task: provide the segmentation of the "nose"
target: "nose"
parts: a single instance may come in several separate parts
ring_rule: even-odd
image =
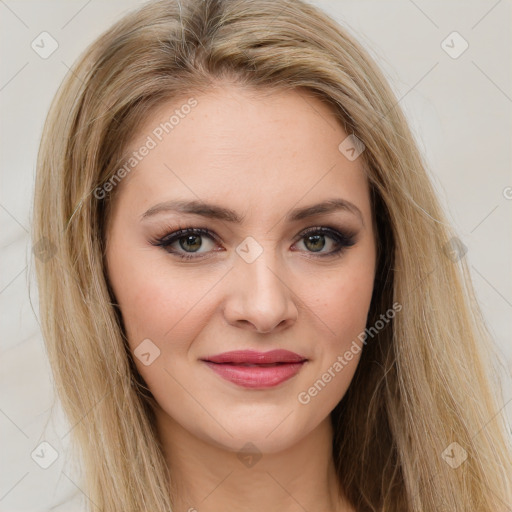
[[[229,324],[241,328],[249,329],[259,333],[266,333],[283,330],[291,326],[296,320],[298,316],[298,310],[296,306],[296,297],[292,290],[293,283],[288,283],[287,275],[282,265],[277,264],[276,259],[271,256],[271,251],[267,249],[254,261],[249,263],[240,258],[236,258],[235,267],[230,276],[231,283],[224,309],[224,316]]]

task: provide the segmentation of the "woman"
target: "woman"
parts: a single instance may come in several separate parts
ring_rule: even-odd
[[[122,19],[89,47],[62,86],[49,113],[39,156],[34,212],[34,240],[54,248],[53,257],[37,264],[43,330],[58,390],[84,464],[86,491],[92,507],[107,511],[174,510],[489,511],[510,509],[512,460],[491,371],[491,344],[473,300],[468,272],[430,184],[424,164],[396,100],[377,67],[357,42],[322,12],[300,0],[152,1]]]

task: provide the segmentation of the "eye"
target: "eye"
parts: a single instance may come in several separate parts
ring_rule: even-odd
[[[330,227],[312,227],[301,233],[299,240],[306,248],[307,252],[316,253],[320,257],[326,257],[339,255],[344,249],[355,244],[355,234],[348,232],[342,232]],[[330,246],[334,248],[333,249],[322,252],[324,248]]]
[[[180,258],[185,259],[194,259],[199,257],[192,254],[201,254],[208,252],[208,243],[205,244],[203,240],[208,239],[215,242],[218,238],[206,228],[183,228],[167,235],[151,243],[164,248],[167,252],[175,254]],[[205,251],[199,252],[199,249],[207,247]]]
[[[207,246],[213,242],[220,244],[218,237],[206,228],[181,228],[176,231],[151,241],[152,245],[161,247],[168,252],[183,260],[201,259],[212,256],[212,252],[221,251]],[[355,233],[342,232],[330,227],[315,227],[308,229],[300,234],[294,245],[301,242],[306,249],[305,252],[312,254],[312,257],[333,257],[340,254],[344,249],[355,244]],[[326,247],[332,249],[324,251]]]

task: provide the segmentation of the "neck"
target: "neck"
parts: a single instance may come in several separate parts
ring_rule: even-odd
[[[353,510],[344,499],[340,492],[332,456],[332,428],[329,416],[315,429],[294,445],[280,452],[243,454],[198,438],[185,429],[161,410],[157,410],[157,426],[170,472],[174,507],[175,512],[211,512],[220,510],[299,512],[310,510],[317,512],[349,512]]]

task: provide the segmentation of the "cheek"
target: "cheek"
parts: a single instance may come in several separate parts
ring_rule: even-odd
[[[107,251],[108,272],[116,300],[120,308],[127,337],[132,353],[143,341],[148,339],[155,344],[163,356],[170,348],[174,352],[184,351],[187,347],[187,342],[199,332],[206,316],[203,308],[206,301],[200,302],[212,285],[206,279],[194,278],[194,270],[179,268],[170,264],[167,254],[153,247],[141,245],[141,241],[123,234],[131,231],[127,228],[112,232]],[[134,358],[138,367],[140,362]]]
[[[304,289],[300,292],[303,297],[308,297],[306,304],[313,314],[308,315],[317,326],[311,331],[317,333],[314,346],[314,355],[317,362],[312,366],[306,387],[300,391],[307,393],[304,398],[311,400],[318,395],[322,395],[321,400],[315,400],[315,408],[318,408],[321,414],[328,414],[345,393],[351,382],[364,348],[362,335],[365,330],[373,290],[374,274],[374,253],[370,251],[361,251],[330,274],[318,279],[315,288],[308,280],[309,289]]]
[[[122,313],[130,345],[134,348],[143,339],[147,338],[159,340],[159,343],[172,340],[173,347],[180,349],[180,340],[189,338],[196,331],[201,330],[201,322],[205,319],[204,305],[208,302],[203,299],[208,289],[208,283],[192,278],[191,273],[176,271],[170,274],[168,268],[163,267],[160,272],[155,268],[149,270],[135,267],[118,281],[115,291]]]
[[[324,336],[325,344],[322,349],[339,350],[356,338],[365,328],[373,291],[374,277],[374,262],[373,253],[365,253],[361,252],[360,257],[355,255],[344,265],[314,280],[310,279],[304,280],[298,292],[306,305],[316,316],[319,324],[329,335]]]
[[[172,269],[168,262],[151,262],[146,253],[144,264],[136,258],[121,262],[113,279],[114,291],[121,310],[129,346],[137,369],[149,387],[159,404],[168,404],[169,395],[180,396],[180,387],[171,376],[179,373],[180,365],[188,366],[193,363],[189,351],[194,340],[198,338],[211,316],[211,301],[208,301],[208,292],[214,284],[205,279],[195,278],[193,272],[182,269]],[[179,381],[186,381],[186,377],[180,377]]]
[[[312,299],[310,304],[314,314],[317,334],[315,341],[315,359],[295,397],[302,408],[301,413],[305,415],[308,428],[313,428],[320,418],[325,418],[334,408],[344,396],[352,381],[364,348],[361,335],[365,330],[373,288],[373,275],[371,267],[361,266],[350,266],[350,272],[338,272],[337,277],[324,284],[321,296]]]

